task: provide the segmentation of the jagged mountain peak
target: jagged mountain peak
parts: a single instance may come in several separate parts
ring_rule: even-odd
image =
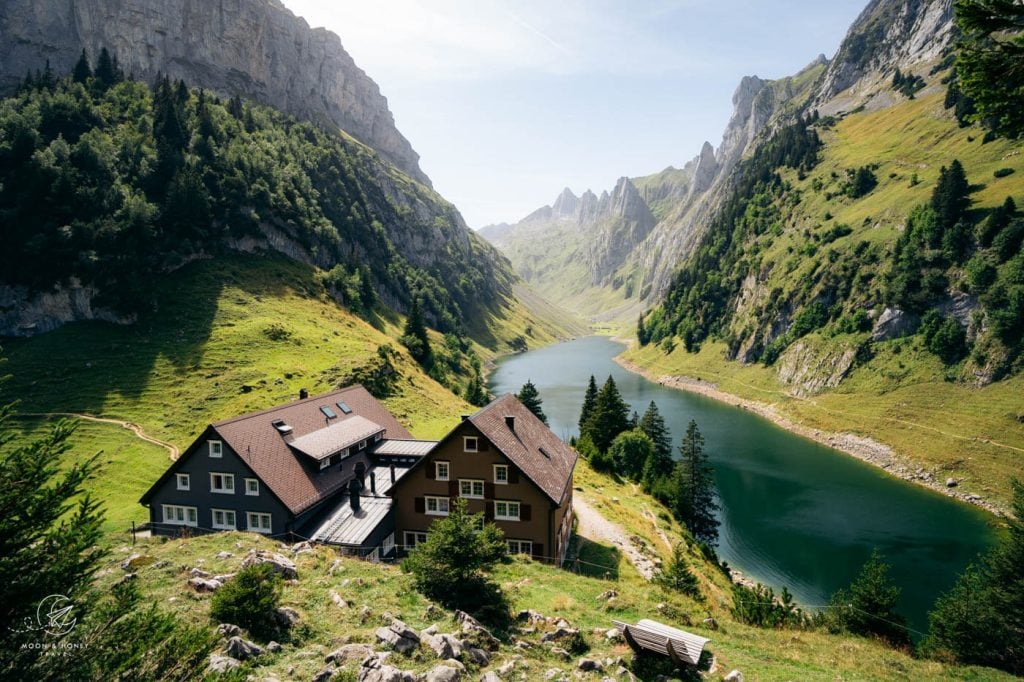
[[[555,200],[551,207],[553,216],[559,218],[570,218],[575,216],[578,212],[580,201],[578,197],[567,187],[566,187]]]

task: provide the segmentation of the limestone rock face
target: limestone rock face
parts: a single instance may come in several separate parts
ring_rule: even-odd
[[[417,154],[397,129],[392,115],[377,85],[353,62],[337,35],[322,28],[314,29],[276,0],[36,0],[6,0],[0,4],[0,92],[10,91],[29,71],[42,70],[48,58],[56,74],[70,73],[83,48],[95,59],[105,46],[129,75],[151,82],[160,73],[230,96],[238,94],[303,118],[336,126],[371,147],[415,179],[429,186],[429,180],[419,167]]]

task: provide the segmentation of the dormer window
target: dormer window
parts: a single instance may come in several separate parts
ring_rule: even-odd
[[[331,457],[327,457],[320,462],[320,467],[319,465],[320,470],[322,470],[326,469],[330,466],[332,459]]]
[[[271,423],[277,431],[283,436],[291,434],[293,430],[293,428],[282,420],[276,420]]]
[[[218,440],[211,440],[208,442],[209,446],[209,456],[212,458],[222,458],[222,442]]]
[[[337,415],[331,407],[326,405],[324,406],[320,406],[320,411],[324,414],[327,419],[333,419],[337,417]]]

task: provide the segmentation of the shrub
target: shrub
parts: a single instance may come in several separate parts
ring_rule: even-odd
[[[808,624],[808,620],[804,613],[796,606],[787,588],[783,587],[781,595],[777,597],[772,589],[759,583],[752,587],[740,584],[733,585],[733,616],[744,623],[761,627],[802,627]]]
[[[248,630],[253,636],[266,640],[278,633],[278,623],[275,617],[275,610],[279,604],[282,591],[282,580],[269,563],[260,563],[241,569],[234,577],[215,592],[211,601],[210,616],[217,622],[235,624]]]

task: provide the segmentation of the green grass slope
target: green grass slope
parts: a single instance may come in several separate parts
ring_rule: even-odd
[[[778,203],[779,226],[746,242],[742,262],[759,281],[739,299],[726,329],[738,339],[769,324],[781,301],[806,300],[808,288],[823,280],[822,273],[837,273],[840,282],[852,276],[867,284],[854,290],[878,291],[889,259],[864,259],[862,242],[883,255],[893,246],[913,208],[929,201],[941,167],[959,158],[973,187],[971,211],[977,216],[1001,204],[1006,197],[1024,198],[1024,163],[1019,144],[1004,140],[982,143],[983,133],[977,127],[959,128],[943,104],[943,93],[937,92],[881,110],[850,115],[821,133],[825,144],[818,164],[804,175],[787,168],[781,175],[791,186]],[[920,336],[870,344],[871,358],[861,358],[839,384],[820,393],[781,375],[780,368],[796,366],[820,380],[834,369],[830,359],[868,343],[869,332],[841,334],[827,328],[798,339],[810,354],[801,362],[783,354],[773,367],[730,361],[724,342],[706,342],[698,353],[687,353],[681,346],[666,354],[664,347],[633,348],[626,357],[658,375],[684,375],[716,382],[722,391],[775,405],[785,416],[812,428],[855,433],[882,441],[941,479],[961,478],[961,488],[1005,506],[1009,498],[1009,479],[1020,474],[1024,460],[1024,378],[1018,374],[981,388],[969,379],[971,358],[949,368],[925,349]],[[839,191],[847,170],[875,163],[878,186],[867,195],[854,200]],[[835,225],[848,225],[850,233],[836,238]],[[1009,167],[1015,172],[998,178],[995,171]],[[870,305],[870,299],[850,301],[853,306]],[[845,264],[855,264],[853,275],[842,272]]]
[[[584,539],[579,573],[519,558],[497,568],[493,575],[509,598],[513,610],[530,609],[580,628],[589,649],[584,655],[601,660],[621,657],[628,666],[632,655],[626,644],[607,641],[602,633],[616,620],[657,619],[712,638],[708,647],[717,664],[707,678],[720,679],[733,669],[741,669],[748,679],[765,680],[940,680],[996,680],[1010,677],[988,669],[950,666],[916,659],[869,640],[810,631],[759,629],[733,621],[729,611],[730,595],[726,577],[692,548],[686,556],[699,578],[703,598],[698,600],[663,589],[644,580],[616,547]],[[271,675],[284,679],[309,679],[324,667],[323,657],[343,644],[360,642],[378,646],[373,631],[397,616],[417,630],[436,624],[443,633],[457,629],[453,614],[443,610],[428,612],[429,603],[413,589],[411,578],[396,567],[343,558],[333,572],[329,569],[338,558],[331,548],[319,547],[295,557],[300,579],[285,585],[283,603],[301,613],[300,626],[279,653],[266,655],[246,665],[245,673],[260,678]],[[250,547],[281,551],[281,546],[255,534],[233,532],[167,541],[148,539],[116,549],[101,581],[112,584],[123,573],[117,564],[133,551],[149,556],[155,561],[139,569],[137,581],[146,596],[184,619],[213,627],[209,617],[209,595],[194,593],[186,584],[192,566],[215,573],[234,571]],[[613,522],[620,524],[644,553],[667,558],[670,544],[685,537],[663,508],[633,486],[596,474],[581,462],[576,490]],[[471,680],[510,661],[516,661],[510,679],[542,679],[552,668],[579,679],[599,679],[614,672],[616,664],[604,672],[575,672],[577,657],[565,660],[538,643],[541,632],[514,630],[504,639],[487,668],[468,665]],[[392,654],[389,664],[421,673],[437,664],[433,652],[423,647],[408,656]],[[358,660],[344,665],[340,679],[355,679]],[[333,589],[350,605],[339,609],[328,596]],[[524,650],[512,646],[512,634],[535,645]],[[706,618],[715,617],[719,628],[713,631],[701,623]],[[598,597],[610,589],[619,594],[611,601]],[[234,556],[216,558],[224,550]]]

